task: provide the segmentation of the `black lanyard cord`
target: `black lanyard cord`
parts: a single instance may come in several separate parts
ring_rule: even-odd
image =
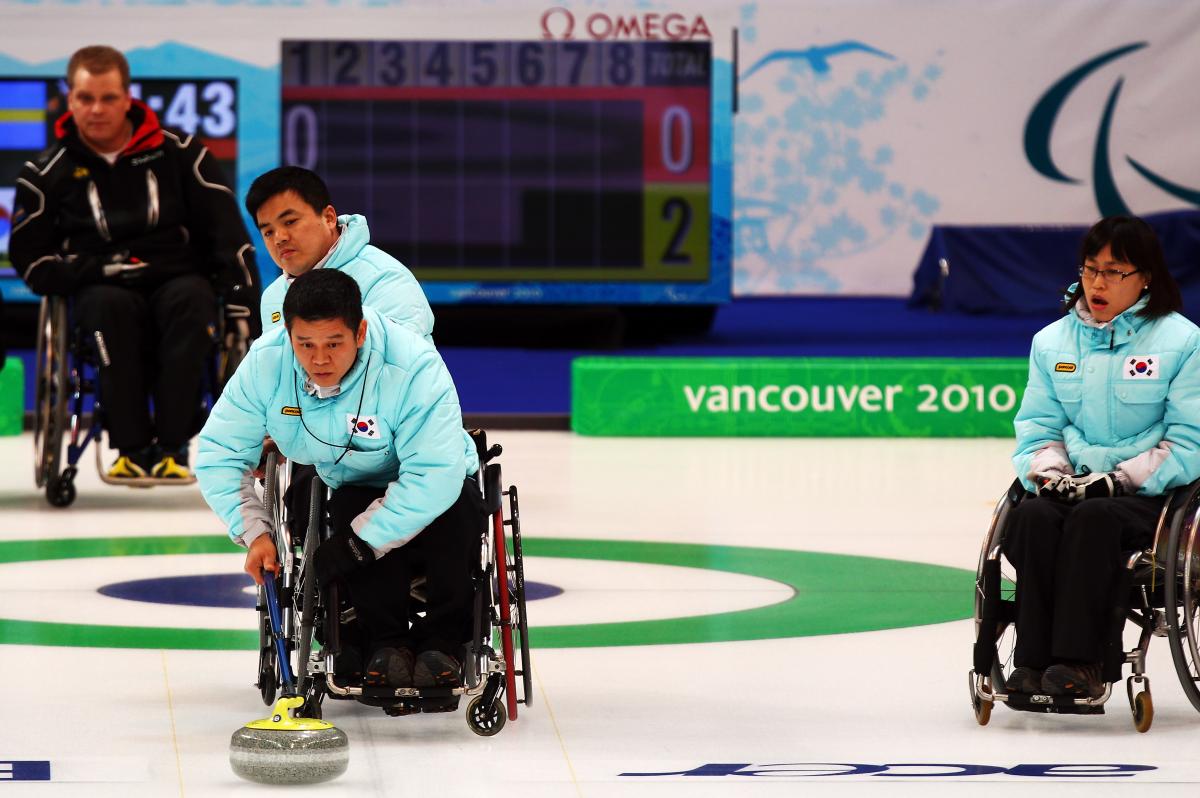
[[[351,424],[350,434],[345,444],[341,446],[337,444],[328,442],[317,436],[308,428],[301,410],[300,417],[303,428],[312,438],[325,445],[335,448],[344,448],[342,454],[332,463],[337,466],[351,449],[351,443],[361,411],[365,395],[365,390],[367,379],[367,373],[372,355],[369,352],[367,361],[364,367],[363,383],[357,408]],[[298,396],[299,390],[296,381],[294,380],[295,403],[298,409],[300,405]]]

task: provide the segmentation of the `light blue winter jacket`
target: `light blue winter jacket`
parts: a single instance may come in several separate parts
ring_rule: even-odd
[[[1015,421],[1017,444],[1013,463],[1027,490],[1034,490],[1030,473],[1056,469],[1067,473],[1117,471],[1120,478],[1140,495],[1156,496],[1200,478],[1200,328],[1176,312],[1151,321],[1136,314],[1146,303],[1145,297],[1107,324],[1096,324],[1087,311],[1084,301],[1061,319],[1039,331],[1033,339],[1028,384]]]
[[[337,243],[323,267],[342,271],[356,280],[361,292],[363,305],[374,309],[432,342],[434,319],[430,306],[417,280],[403,264],[388,254],[370,244],[370,234],[366,218],[360,215],[342,215],[337,218],[342,230]],[[260,305],[264,335],[276,326],[283,326],[282,307],[289,284],[287,274],[282,274],[263,291]]]
[[[195,471],[205,500],[227,525],[231,538],[244,544],[266,531],[265,515],[252,494],[250,471],[259,461],[264,435],[270,435],[286,458],[315,465],[320,477],[333,489],[347,483],[387,486],[386,494],[357,533],[380,554],[404,544],[455,503],[466,477],[478,471],[478,456],[468,436],[464,434],[458,397],[448,371],[432,345],[369,308],[364,308],[368,334],[354,366],[341,382],[341,393],[323,400],[304,392],[305,374],[295,358],[284,327],[278,326],[256,341],[219,398],[201,432]]]

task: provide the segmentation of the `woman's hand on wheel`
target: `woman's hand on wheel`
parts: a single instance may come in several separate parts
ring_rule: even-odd
[[[280,570],[276,548],[270,535],[262,534],[255,538],[250,545],[246,556],[244,568],[258,586],[263,584],[263,571],[268,571],[277,576]]]

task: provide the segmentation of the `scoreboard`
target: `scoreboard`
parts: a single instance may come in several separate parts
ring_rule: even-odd
[[[714,302],[728,299],[729,219],[713,220],[713,60],[708,42],[442,41],[284,41],[282,47],[281,162],[313,169],[327,181],[338,212],[366,215],[374,243],[405,263],[423,283],[432,301],[657,301]]]

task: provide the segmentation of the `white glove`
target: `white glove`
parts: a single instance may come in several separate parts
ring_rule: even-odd
[[[1039,494],[1043,494],[1043,490],[1051,489],[1058,484],[1060,480],[1067,476],[1065,472],[1055,469],[1039,471],[1029,473],[1028,477],[1034,484],[1037,488]]]
[[[1105,472],[1063,476],[1039,488],[1039,496],[1050,498],[1069,503],[1077,503],[1086,499],[1115,497],[1124,494],[1124,486],[1114,472]]]

